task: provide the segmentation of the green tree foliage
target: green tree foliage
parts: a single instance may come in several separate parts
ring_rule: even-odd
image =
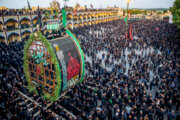
[[[142,11],[140,10],[135,10],[137,9],[133,10],[129,10],[129,13],[134,14],[132,15],[137,14],[142,14]],[[127,13],[127,10],[126,11]]]
[[[141,10],[135,9],[133,10],[129,10],[129,14],[130,13],[133,15],[138,14],[142,14],[147,15],[148,11],[146,10]],[[126,12],[127,12],[127,11],[126,10]]]
[[[173,17],[173,21],[178,27],[180,30],[180,0],[176,0],[174,3],[173,7],[170,8],[171,13],[172,11]]]
[[[147,15],[147,10],[143,11],[143,14],[146,15]]]
[[[163,13],[167,13],[168,11],[169,10],[164,10]]]
[[[163,13],[161,12],[157,12],[157,15],[161,15]]]

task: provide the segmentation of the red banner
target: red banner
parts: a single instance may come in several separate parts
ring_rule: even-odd
[[[132,33],[132,24],[130,24],[130,39],[133,40]]]
[[[128,35],[126,31],[126,39],[128,39]]]

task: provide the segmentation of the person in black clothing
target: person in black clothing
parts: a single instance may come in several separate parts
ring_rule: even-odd
[[[175,26],[162,21],[150,21],[144,20],[133,23],[133,35],[138,38],[131,41],[125,40],[125,30],[125,26],[122,20],[118,20],[99,24],[95,26],[86,26],[81,28],[73,29],[72,31],[81,41],[86,59],[86,70],[83,82],[75,86],[68,90],[66,95],[50,106],[48,110],[42,109],[35,104],[29,104],[33,109],[30,113],[25,104],[22,104],[24,99],[17,97],[21,95],[16,91],[20,91],[30,97],[37,102],[39,102],[42,107],[46,107],[49,102],[40,98],[42,88],[38,88],[39,96],[31,92],[26,88],[28,84],[25,79],[22,66],[23,48],[24,42],[14,42],[7,45],[3,43],[0,43],[0,90],[2,101],[1,99],[0,109],[3,113],[0,118],[4,119],[8,118],[17,119],[28,119],[33,117],[33,113],[40,111],[38,118],[41,119],[58,119],[53,112],[66,119],[76,119],[63,110],[63,107],[74,114],[79,119],[110,119],[108,120],[117,119],[157,119],[155,118],[164,119],[167,114],[170,118],[174,114],[167,112],[175,109],[176,119],[180,117],[178,116],[179,104],[179,82],[180,60],[178,56],[180,56],[177,36],[175,32],[177,30]],[[154,28],[159,27],[160,31],[154,32]],[[103,61],[101,53],[105,53]],[[154,79],[154,85],[150,84]],[[131,50],[131,53],[126,51]],[[152,52],[149,52],[151,48]]]
[[[175,114],[173,109],[172,111],[168,112],[168,120],[175,120]]]

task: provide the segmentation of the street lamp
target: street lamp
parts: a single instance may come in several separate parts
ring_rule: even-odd
[[[131,1],[132,0],[126,0],[127,4],[127,24],[128,22],[128,16],[129,4]]]
[[[127,3],[128,1],[128,3],[132,1],[130,0],[126,0]]]
[[[129,34],[128,33],[128,16],[129,4],[131,1],[132,0],[126,0],[127,4],[127,11],[126,24],[126,34]],[[128,36],[129,35],[127,35],[127,36]]]

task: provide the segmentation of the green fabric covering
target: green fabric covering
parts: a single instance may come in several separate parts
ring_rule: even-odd
[[[48,12],[46,9],[45,14],[45,16],[48,17],[50,16],[49,10]]]
[[[47,25],[47,29],[50,30],[58,30],[59,28],[59,24],[58,23],[56,24],[51,24]]]
[[[126,24],[127,26],[127,18],[128,20],[127,16],[124,20],[124,21]]]
[[[65,28],[66,26],[66,11],[63,7],[62,13],[63,21],[62,19],[63,25]]]

